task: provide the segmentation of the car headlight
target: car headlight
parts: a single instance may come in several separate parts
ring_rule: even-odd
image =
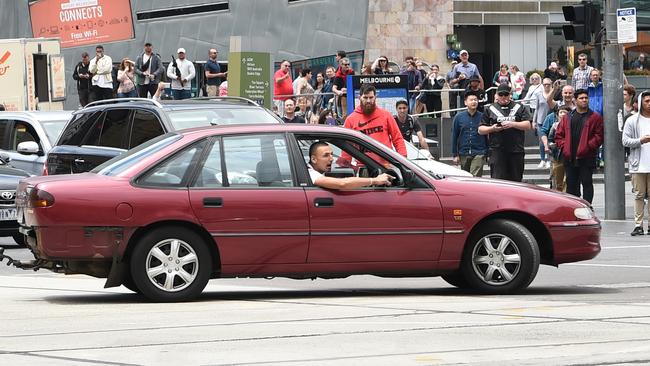
[[[590,208],[586,207],[582,207],[574,209],[574,214],[577,219],[586,220],[588,220],[594,218],[594,216],[593,212]]]

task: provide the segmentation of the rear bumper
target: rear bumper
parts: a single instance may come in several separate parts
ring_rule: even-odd
[[[575,226],[556,226],[550,228],[550,234],[552,239],[554,252],[554,264],[574,262],[592,259],[598,255],[601,251],[600,240],[601,227],[599,222],[593,222],[593,223]]]
[[[0,237],[8,236],[12,236],[19,233],[19,226],[17,221],[13,220],[9,220],[7,221],[0,221]]]

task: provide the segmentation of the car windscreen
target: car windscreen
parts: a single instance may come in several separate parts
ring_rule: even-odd
[[[168,116],[175,130],[216,125],[245,124],[268,123],[281,123],[272,113],[265,109],[261,108],[218,108],[206,109],[208,108],[198,109],[194,108],[192,109],[184,109],[169,111]]]
[[[53,144],[58,138],[69,120],[51,120],[49,121],[41,121],[41,125],[44,129],[50,143]]]
[[[175,133],[169,133],[157,137],[133,148],[124,153],[113,158],[94,168],[91,172],[99,175],[112,176],[119,174],[143,159],[168,146],[178,140],[182,138],[182,136]]]

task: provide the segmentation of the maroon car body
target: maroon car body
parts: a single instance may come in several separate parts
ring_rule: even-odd
[[[90,173],[29,178],[19,183],[17,203],[21,228],[36,259],[33,265],[65,273],[82,273],[108,279],[106,286],[125,285],[151,299],[161,301],[185,300],[200,294],[209,278],[285,276],[294,278],[341,277],[356,274],[372,274],[380,276],[441,276],[458,287],[470,287],[493,293],[509,293],[526,287],[535,277],[539,263],[552,265],[590,259],[600,252],[600,223],[584,200],[531,185],[489,179],[434,176],[362,134],[336,127],[281,125],[247,125],[196,129],[164,135],[108,162]],[[394,188],[374,187],[343,191],[326,190],[312,185],[305,166],[306,148],[313,140],[323,140],[346,149],[373,150],[390,162],[391,166],[378,166],[375,173],[386,170],[402,179]],[[190,264],[166,272],[168,266]],[[366,171],[373,176],[372,161]]]

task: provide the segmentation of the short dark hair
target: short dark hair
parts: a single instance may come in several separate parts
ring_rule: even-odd
[[[103,50],[104,49],[102,45],[98,45],[94,48],[97,49],[102,49]]]
[[[342,50],[338,50],[335,54],[341,58],[347,57],[347,56],[346,52]]]
[[[402,99],[401,99],[396,102],[396,108],[400,106],[401,105],[406,105],[408,108],[408,103],[406,100]]]
[[[301,71],[300,73],[302,77],[304,77],[311,72],[311,69],[310,68],[306,68],[302,70]]]
[[[312,155],[314,155],[316,150],[320,147],[328,146],[330,145],[325,142],[321,141],[318,141],[311,144],[309,150],[309,157],[311,158]]]
[[[570,113],[572,110],[572,108],[571,107],[567,105],[564,105],[559,107],[557,112],[558,112],[559,115],[559,111],[565,111]]]
[[[90,55],[86,52],[82,52],[81,56],[82,58],[87,57]]]
[[[640,96],[641,100],[645,98],[646,97],[650,96],[650,91],[645,91],[641,93]]]
[[[6,110],[4,104],[1,104],[0,102],[0,111],[5,111]]]
[[[359,95],[361,96],[371,92],[375,94],[376,94],[376,89],[374,85],[372,84],[362,84],[359,91]]]
[[[473,90],[469,90],[465,92],[464,99],[465,100],[470,96],[474,96],[478,98],[476,99],[480,99],[480,96],[478,92]]]
[[[576,98],[577,100],[578,96],[579,96],[583,94],[587,94],[588,97],[588,90],[582,88],[577,90],[574,93],[574,98]]]
[[[151,46],[153,45],[149,42],[146,42],[144,45],[146,47]]]

